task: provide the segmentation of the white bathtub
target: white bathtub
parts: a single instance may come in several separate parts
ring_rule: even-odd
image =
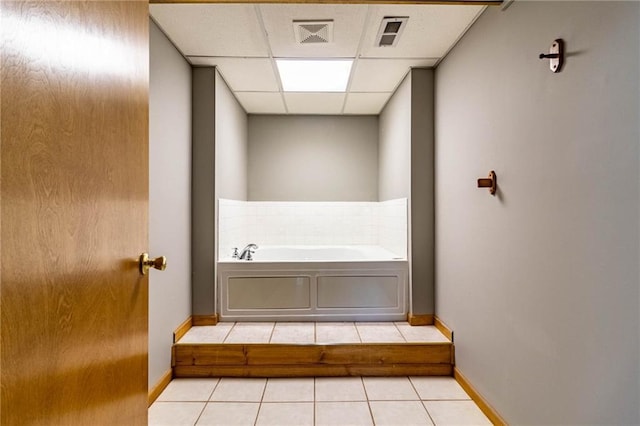
[[[229,258],[218,261],[218,279],[219,311],[222,320],[295,321],[387,321],[405,320],[408,309],[408,268],[407,261],[380,247],[372,246],[263,246],[253,254],[253,261],[239,260]]]

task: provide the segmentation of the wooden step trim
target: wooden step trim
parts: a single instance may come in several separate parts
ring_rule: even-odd
[[[454,334],[452,330],[439,318],[436,315],[434,318],[434,326],[452,342],[454,342]]]
[[[501,426],[505,426],[509,424],[504,419],[471,384],[467,378],[463,375],[457,367],[454,367],[453,371],[454,377],[456,380],[467,393],[480,409],[489,419],[494,425]]]
[[[404,364],[446,364],[451,365],[452,347],[451,343],[427,343],[423,344],[345,344],[323,345],[269,344],[178,344],[173,347],[173,366],[232,366],[277,365],[293,366],[310,365],[374,365],[378,366]]]
[[[151,406],[168,385],[171,381],[173,377],[173,372],[171,368],[164,373],[156,383],[156,384],[151,387],[148,392],[148,406]]]
[[[192,316],[189,316],[186,320],[177,327],[173,333],[173,343],[175,343],[179,341],[189,330],[192,326],[193,322]]]
[[[415,315],[410,313],[407,318],[408,322],[411,326],[416,326],[433,325],[434,323],[434,315],[430,314]]]
[[[283,377],[338,377],[359,376],[380,377],[403,376],[451,376],[453,372],[453,366],[449,364],[407,364],[385,365],[342,365],[311,364],[294,366],[286,365],[225,365],[221,366],[203,365],[175,366],[173,375],[178,378],[209,377],[266,377],[270,378]]]
[[[192,315],[192,326],[208,326],[215,325],[219,322],[219,318],[218,314],[212,314],[208,315]]]

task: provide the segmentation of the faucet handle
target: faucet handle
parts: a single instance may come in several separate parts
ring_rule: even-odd
[[[232,252],[232,258],[237,259],[239,256],[238,249],[239,248],[235,247],[231,249],[233,250],[233,254]]]
[[[252,261],[253,259],[252,255],[256,252],[253,250],[249,250],[247,254],[246,260],[248,261]]]

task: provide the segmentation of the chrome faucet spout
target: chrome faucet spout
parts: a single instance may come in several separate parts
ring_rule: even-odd
[[[239,260],[252,260],[252,254],[259,248],[256,244],[250,243],[243,249],[238,257]]]

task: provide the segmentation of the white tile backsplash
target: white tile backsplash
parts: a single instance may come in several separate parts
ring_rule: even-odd
[[[240,249],[249,243],[268,245],[379,245],[405,259],[407,254],[407,199],[401,199],[379,202],[251,202],[220,199],[218,218],[219,258],[223,259],[231,255],[233,246]]]

